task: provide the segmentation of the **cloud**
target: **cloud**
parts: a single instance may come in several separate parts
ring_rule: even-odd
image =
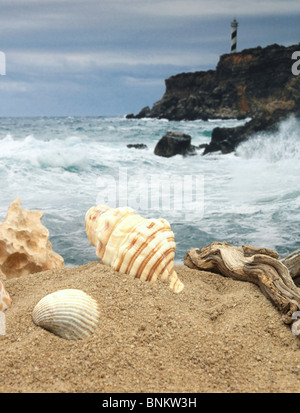
[[[155,0],[148,1],[134,0],[109,0],[104,1],[92,0],[10,0],[0,0],[1,16],[1,30],[24,32],[30,31],[63,30],[81,31],[83,29],[104,31],[111,28],[119,31],[138,28],[143,29],[153,29],[164,24],[175,24],[187,18],[191,18],[201,20],[209,18],[214,19],[221,16],[230,18],[234,17],[299,14],[299,0],[250,0],[246,1],[232,0]]]
[[[134,86],[146,88],[144,87],[149,86],[160,86],[163,84],[163,80],[160,78],[151,78],[139,77],[141,78],[129,76],[125,76],[124,79],[124,83],[129,86]]]
[[[14,92],[21,93],[27,93],[30,88],[30,84],[26,83],[28,82],[16,81],[9,81],[11,80],[6,81],[2,79],[1,78],[0,86],[0,90],[3,92],[7,92],[12,93],[10,92],[16,93]]]
[[[147,20],[151,20],[153,16],[157,17],[178,18],[193,17],[202,18],[222,16],[231,16],[277,15],[299,13],[299,0],[263,0],[248,0],[246,3],[239,0],[155,0],[148,1],[132,0],[110,0],[112,8],[120,14],[128,15],[137,16],[147,16]]]
[[[64,0],[0,0],[1,18],[1,50],[6,54],[6,76],[0,77],[1,102],[5,103],[5,114],[29,113],[31,109],[36,114],[40,111],[47,115],[47,107],[52,114],[57,110],[57,114],[81,110],[85,113],[109,110],[111,114],[136,110],[159,99],[164,87],[164,78],[185,71],[214,69],[221,54],[230,52],[230,22],[235,17],[239,20],[238,48],[243,48],[268,45],[275,42],[288,45],[299,41],[299,0],[249,0],[245,2],[238,0]]]
[[[237,15],[242,16],[247,16],[271,14],[277,15],[299,13],[299,0],[266,0],[262,2],[261,0],[249,0],[245,2],[238,0],[225,0],[223,1],[217,0],[153,0],[150,2],[141,2],[137,0],[125,2],[127,8],[131,6],[131,12],[139,14],[146,14],[149,16],[159,16],[178,17],[182,18],[186,16],[203,17],[229,16]],[[122,2],[119,0],[118,3]]]
[[[51,73],[55,74],[58,70],[68,73],[88,72],[97,69],[109,69],[120,70],[121,67],[166,65],[171,66],[198,66],[202,64],[215,64],[217,57],[216,53],[205,52],[200,54],[196,51],[192,52],[188,50],[155,50],[125,51],[121,50],[103,51],[95,52],[91,51],[83,52],[68,52],[51,50],[47,51],[34,51],[16,50],[12,51],[7,54],[8,68],[7,70],[13,72],[22,68],[22,72],[39,71],[43,70],[43,73]]]

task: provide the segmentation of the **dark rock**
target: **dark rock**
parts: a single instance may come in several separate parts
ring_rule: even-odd
[[[208,146],[208,144],[201,144],[199,145],[194,149],[200,150],[198,149],[204,149],[205,150]]]
[[[209,145],[207,144],[201,144],[197,146],[196,149],[204,149]]]
[[[174,156],[178,154],[185,155],[190,155],[195,153],[195,147],[191,143],[191,136],[177,131],[168,131],[167,134],[162,137],[157,144],[154,150],[154,154],[160,156],[166,157],[170,157]]]
[[[133,113],[128,114],[126,115],[126,119],[134,119],[135,117]]]
[[[147,117],[150,117],[150,114],[151,110],[149,106],[147,106],[143,108],[135,117],[135,118],[139,119]]]
[[[233,152],[240,143],[248,139],[252,136],[258,132],[264,131],[268,132],[274,131],[277,129],[279,122],[285,118],[285,112],[280,111],[276,111],[270,116],[266,118],[262,117],[255,118],[245,124],[246,125],[230,128],[223,128],[217,127],[213,130],[210,143],[206,147],[203,153],[203,155],[211,152],[220,151],[224,154],[228,153]]]
[[[147,145],[143,144],[128,144],[127,147],[129,148],[142,149],[146,149],[148,148]]]

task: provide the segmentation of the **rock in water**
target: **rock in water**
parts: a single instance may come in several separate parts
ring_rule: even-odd
[[[260,117],[252,119],[244,124],[245,125],[229,128],[223,128],[217,127],[213,129],[210,143],[206,147],[204,151],[204,155],[211,152],[220,151],[224,154],[229,153],[235,150],[240,143],[246,141],[250,137],[258,132],[264,131],[267,132],[274,132],[277,130],[279,122],[285,119],[285,113],[279,110],[273,112],[272,116]]]
[[[40,223],[43,216],[43,212],[38,210],[30,211],[22,208],[20,199],[16,198],[9,207],[7,214],[4,220],[0,225],[0,269],[7,279],[17,277],[46,270],[63,268],[65,267],[63,258],[58,254],[52,250],[52,246],[49,240],[49,230]]]
[[[191,136],[177,131],[168,131],[167,134],[162,137],[157,144],[154,150],[155,155],[166,157],[170,157],[174,156],[178,154],[185,155],[191,154],[196,150],[191,144]]]
[[[137,144],[128,144],[127,147],[131,149],[131,148],[140,149],[146,149],[148,148],[147,145],[143,144],[139,144],[139,143]]]
[[[142,109],[136,117],[136,118],[141,119],[147,117],[149,117],[151,111],[149,106],[147,106],[143,108]]]

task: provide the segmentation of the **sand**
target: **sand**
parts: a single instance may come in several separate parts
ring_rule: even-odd
[[[163,281],[152,284],[113,271],[99,262],[93,262],[79,267],[53,271],[47,271],[5,281],[5,286],[13,300],[12,306],[6,311],[6,334],[0,336],[0,391],[8,393],[24,392],[33,393],[184,393],[233,392],[246,393],[298,392],[300,388],[300,341],[282,321],[278,311],[256,285],[230,279],[214,274],[190,269],[183,266],[176,266],[176,271],[186,287],[181,294],[174,294]],[[99,323],[94,334],[84,340],[67,341],[33,324],[31,314],[36,303],[47,294],[62,288],[80,288],[99,301],[101,314]]]

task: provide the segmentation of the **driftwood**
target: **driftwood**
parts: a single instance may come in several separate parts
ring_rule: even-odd
[[[271,249],[265,248],[258,248],[248,245],[237,247],[225,242],[213,242],[213,243],[200,249],[196,248],[188,251],[184,259],[184,264],[189,267],[195,269],[208,271],[232,278],[238,280],[249,281],[258,285],[262,291],[275,305],[281,313],[284,323],[289,324],[293,323],[300,315],[300,291],[295,284],[289,272],[287,265],[294,261],[290,259],[279,260],[279,254]],[[300,323],[300,319],[299,322],[295,322],[292,331],[296,336],[300,333],[295,333],[296,323]]]
[[[280,259],[280,260],[289,270],[291,276],[296,284],[299,283],[300,275],[300,249],[297,250],[287,255]]]

